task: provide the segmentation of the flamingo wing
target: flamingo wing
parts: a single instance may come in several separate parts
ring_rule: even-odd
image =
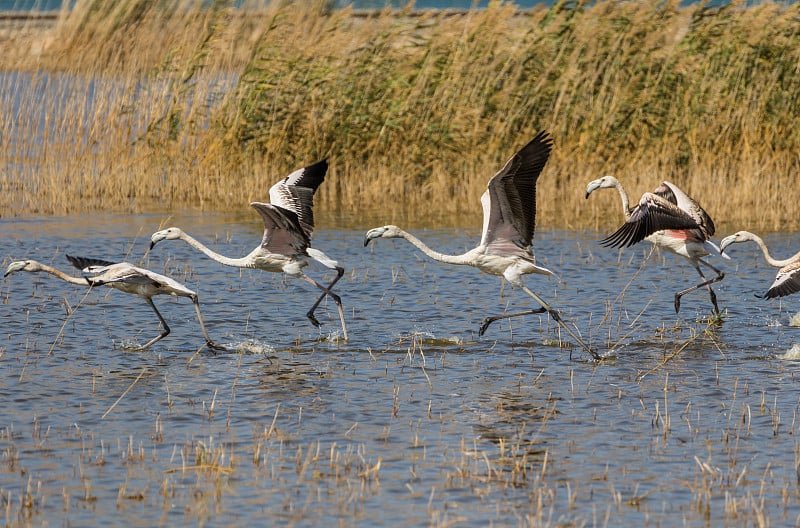
[[[98,259],[83,257],[74,257],[67,254],[66,257],[71,264],[76,268],[86,272],[94,272],[94,269],[102,268],[106,268],[117,263],[114,262]]]
[[[510,243],[518,248],[527,249],[533,241],[536,205],[536,183],[549,157],[552,146],[552,139],[547,132],[543,131],[515,154],[489,182],[487,191],[482,198],[484,210],[484,230],[481,244],[495,250],[500,254],[506,254]]]
[[[261,244],[262,248],[274,254],[289,256],[305,254],[310,242],[309,237],[301,226],[298,215],[292,211],[272,204],[254,202],[249,204],[258,211],[262,218],[265,229]]]
[[[670,200],[662,195],[654,193],[645,193],[638,204],[632,211],[630,216],[619,229],[601,241],[602,245],[609,247],[628,247],[643,240],[657,231],[668,230],[700,229],[700,227],[695,219],[688,213],[680,208]]]
[[[800,291],[800,261],[796,261],[780,269],[773,283],[767,292],[764,297],[769,298],[773,298],[785,296]]]
[[[275,206],[291,211],[297,215],[300,224],[309,240],[314,230],[313,205],[313,200],[316,190],[323,183],[328,167],[328,163],[326,159],[295,171],[271,187],[269,191],[270,203]]]
[[[665,180],[654,192],[654,194],[660,195],[674,204],[679,208],[689,214],[696,222],[705,235],[705,238],[709,238],[715,234],[715,227],[713,221],[708,213],[702,208],[698,202],[693,199],[674,184]]]

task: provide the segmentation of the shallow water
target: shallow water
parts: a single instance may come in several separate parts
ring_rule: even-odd
[[[364,229],[320,229],[315,234],[315,247],[338,259],[349,271],[336,287],[345,304],[350,341],[342,342],[335,305],[326,301],[317,312],[323,328],[315,329],[304,316],[318,293],[307,283],[273,274],[222,267],[181,242],[162,241],[142,263],[197,290],[210,335],[235,351],[213,355],[204,344],[188,299],[155,298],[173,332],[148,351],[134,352],[123,346],[144,343],[159,332],[158,321],[143,300],[111,290],[85,291],[42,274],[12,273],[2,284],[0,368],[0,504],[6,524],[59,525],[291,524],[296,525],[538,525],[617,526],[798,524],[798,361],[781,358],[800,340],[789,323],[800,304],[800,296],[772,302],[760,299],[775,276],[752,244],[731,246],[732,261],[715,260],[728,274],[716,288],[725,316],[720,324],[709,324],[710,304],[704,290],[686,295],[679,316],[673,312],[673,292],[697,282],[696,272],[682,260],[641,245],[620,253],[598,246],[596,232],[537,232],[537,263],[558,272],[561,280],[530,276],[526,283],[575,324],[588,343],[616,357],[597,366],[560,334],[554,322],[538,315],[495,323],[482,338],[476,332],[484,315],[531,307],[525,295],[480,272],[432,262],[403,241],[379,240],[363,248]],[[33,258],[68,270],[64,253],[139,263],[162,216],[77,217],[35,220],[0,220],[0,253],[3,269],[14,259]],[[169,219],[225,255],[243,256],[261,240],[258,219],[204,214]],[[463,252],[478,241],[476,229],[418,230],[419,237],[443,252]],[[773,254],[786,257],[797,249],[795,234],[767,236]],[[319,279],[326,270],[308,272]]]

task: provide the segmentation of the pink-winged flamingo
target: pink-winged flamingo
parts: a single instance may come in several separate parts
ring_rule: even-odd
[[[630,209],[628,196],[621,184],[615,177],[607,175],[588,183],[585,196],[587,199],[594,190],[602,188],[616,188],[620,196],[626,221],[618,230],[600,242],[607,247],[628,247],[643,240],[647,240],[657,246],[688,259],[702,279],[701,283],[677,292],[674,298],[674,305],[676,313],[680,310],[681,297],[690,292],[703,287],[707,288],[716,314],[720,313],[715,292],[710,285],[723,279],[724,272],[702,259],[709,255],[717,255],[728,259],[710,239],[715,231],[714,222],[702,207],[674,184],[666,181],[662,182],[653,192],[644,193],[636,207]],[[700,268],[700,263],[718,274],[713,279],[707,279]]]
[[[177,227],[171,227],[154,233],[151,237],[150,250],[161,240],[182,240],[219,263],[232,267],[258,269],[270,272],[285,273],[290,276],[301,278],[323,291],[306,315],[314,326],[321,326],[313,313],[327,294],[334,300],[340,316],[343,339],[348,338],[341,298],[331,290],[344,274],[344,268],[321,251],[309,246],[314,227],[313,200],[316,190],[324,180],[328,167],[326,159],[292,172],[269,189],[270,203],[253,202],[249,204],[260,214],[264,223],[264,232],[261,244],[246,256],[239,258],[226,257],[212,250]],[[301,271],[312,261],[316,261],[328,268],[336,270],[337,275],[326,287]]]
[[[740,231],[732,235],[725,237],[720,244],[720,249],[723,253],[729,245],[736,243],[741,243],[749,241],[755,242],[760,248],[768,264],[779,269],[773,283],[763,297],[769,299],[785,296],[800,291],[800,252],[784,260],[776,260],[771,256],[767,247],[762,238],[748,231]]]
[[[543,131],[515,154],[489,181],[488,188],[481,197],[483,212],[483,228],[480,244],[475,248],[461,255],[447,255],[433,250],[413,235],[394,225],[388,225],[369,230],[365,236],[364,245],[377,238],[403,238],[434,260],[450,264],[473,266],[488,274],[500,276],[513,285],[520,288],[540,304],[541,308],[508,314],[486,317],[480,326],[479,335],[483,335],[490,324],[496,320],[546,312],[560,325],[588,352],[596,359],[601,359],[565,322],[557,311],[523,283],[522,276],[533,273],[547,275],[555,275],[552,271],[537,265],[531,246],[534,234],[537,180],[548,159],[552,146],[552,140],[547,132]]]
[[[70,263],[77,268],[93,275],[80,277],[71,276],[57,269],[34,260],[23,260],[12,262],[5,271],[4,277],[17,271],[43,272],[53,275],[69,283],[86,287],[107,286],[126,293],[137,295],[145,300],[158,317],[163,328],[163,332],[135,350],[145,350],[170,333],[169,326],[153,302],[152,297],[158,295],[172,295],[190,298],[193,302],[200,325],[207,344],[212,350],[226,350],[223,346],[216,343],[209,337],[200,311],[198,295],[193,291],[175,280],[152,271],[134,266],[126,262],[117,263],[102,260],[65,255]]]

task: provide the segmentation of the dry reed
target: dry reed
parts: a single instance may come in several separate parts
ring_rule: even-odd
[[[539,185],[538,220],[544,226],[609,228],[621,220],[615,195],[584,201],[585,183],[607,172],[617,175],[635,196],[669,178],[698,199],[720,225],[765,230],[796,229],[800,223],[794,195],[800,137],[792,132],[798,119],[800,75],[800,5],[733,3],[725,7],[681,6],[679,2],[566,2],[526,12],[504,3],[465,13],[386,11],[365,15],[348,9],[332,10],[322,1],[285,5],[256,2],[237,8],[221,0],[203,8],[199,0],[104,2],[100,0],[79,0],[49,27],[37,21],[0,34],[0,49],[19,47],[5,56],[0,84],[0,157],[6,170],[0,176],[0,215],[66,214],[85,210],[168,211],[173,208],[244,209],[250,200],[265,199],[268,185],[291,170],[327,155],[333,162],[318,200],[320,211],[364,218],[379,210],[384,220],[478,224],[478,200],[487,180],[515,150],[540,129],[550,129],[557,144]],[[20,33],[27,39],[19,52]]]

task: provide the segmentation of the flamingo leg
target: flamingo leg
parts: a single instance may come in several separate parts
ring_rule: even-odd
[[[171,331],[166,321],[160,313],[153,302],[151,298],[145,297],[146,302],[149,304],[158,317],[164,330],[161,334],[152,339],[144,345],[140,347],[135,348],[135,350],[145,350],[161,339],[168,335]]]
[[[484,318],[481,324],[479,331],[479,336],[483,336],[483,335],[491,323],[498,320],[527,315],[539,314],[547,312],[546,308],[542,307],[542,308],[530,310],[514,313],[495,316],[491,316]]]
[[[316,326],[320,326],[318,322],[314,316],[314,312],[326,295],[331,295],[335,299],[336,295],[331,292],[332,288],[339,280],[343,276],[344,272],[344,268],[336,266],[337,275],[330,284],[326,288],[322,288],[324,292],[317,300],[311,308],[307,314],[307,317],[312,320]],[[319,287],[321,286],[315,283]]]
[[[330,284],[326,287],[305,274],[302,275],[303,279],[317,287],[323,292],[311,308],[307,314],[308,319],[317,327],[322,326],[315,317],[314,312],[326,295],[331,297],[337,306],[342,327],[344,340],[348,340],[348,336],[345,321],[343,308],[340,296],[332,292],[332,288],[344,274],[344,268],[336,266],[337,275]]]
[[[558,311],[553,309],[542,299],[535,293],[522,283],[517,284],[529,295],[541,305],[544,312],[545,311],[576,341],[596,360],[602,359],[600,355],[586,344],[570,327],[561,317]]]
[[[720,311],[717,302],[716,295],[711,285],[716,282],[721,281],[725,276],[724,272],[701,259],[697,258],[696,260],[692,260],[695,269],[703,280],[701,283],[678,292],[675,295],[675,307],[676,313],[679,313],[681,297],[687,293],[691,292],[700,288],[705,287],[708,289],[711,301],[713,305],[715,313],[719,315]],[[700,268],[699,264],[703,264],[715,272],[717,276],[709,280],[705,276]]]
[[[224,351],[228,350],[223,346],[218,344],[211,339],[206,329],[201,313],[199,305],[199,300],[197,296],[190,297],[194,305],[199,322],[204,336],[206,340],[207,346],[216,352],[217,350]]]

